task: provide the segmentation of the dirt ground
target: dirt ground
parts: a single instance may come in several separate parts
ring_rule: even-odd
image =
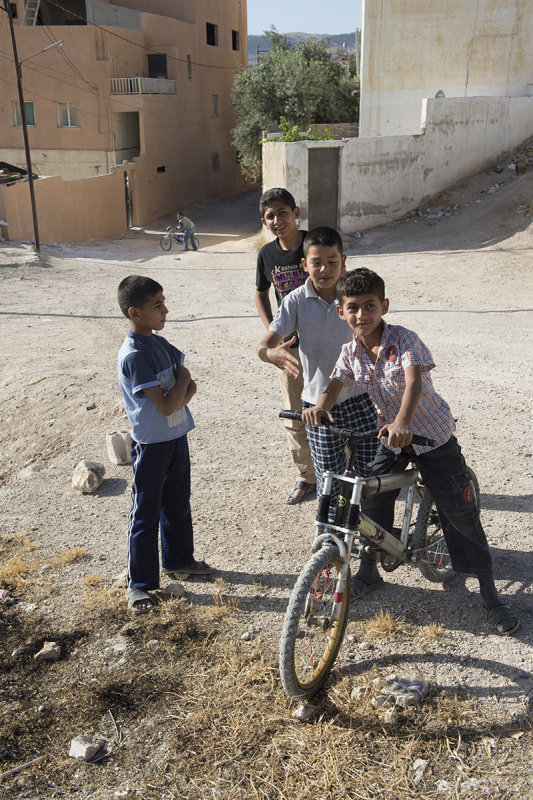
[[[253,301],[258,226],[257,191],[190,209],[201,243],[200,252],[160,251],[159,236],[170,218],[129,236],[75,245],[43,245],[43,263],[37,265],[27,244],[0,243],[2,350],[0,397],[2,423],[0,577],[17,603],[0,607],[0,667],[4,711],[0,713],[0,785],[8,797],[58,797],[73,793],[88,800],[116,797],[187,797],[336,798],[333,789],[307,793],[271,776],[259,789],[243,766],[245,778],[202,781],[205,753],[185,788],[158,782],[175,755],[166,726],[139,728],[139,718],[109,690],[97,712],[109,710],[108,729],[128,733],[120,758],[112,754],[94,767],[67,758],[70,738],[90,731],[94,719],[75,692],[110,670],[133,681],[144,661],[146,618],[131,620],[120,597],[108,609],[107,588],[124,567],[131,467],[111,465],[106,456],[105,433],[127,428],[116,376],[116,355],[128,327],[116,304],[116,286],[127,273],[149,274],[163,285],[170,312],[163,335],[182,349],[199,390],[190,405],[197,427],[190,437],[196,553],[217,568],[216,581],[186,582],[186,599],[168,607],[183,615],[210,612],[217,604],[232,612],[194,625],[223,625],[223,639],[245,657],[267,659],[272,717],[291,720],[275,671],[276,653],[283,616],[294,579],[311,552],[315,501],[289,508],[281,500],[294,479],[279,413],[277,375],[254,355],[262,330]],[[455,578],[444,587],[426,582],[415,568],[402,567],[387,578],[386,587],[352,609],[347,637],[327,693],[319,700],[328,725],[341,724],[329,706],[336,685],[351,684],[372,668],[411,672],[449,694],[458,692],[474,704],[483,737],[506,743],[505,759],[477,785],[474,761],[461,774],[459,723],[454,728],[456,759],[443,752],[449,771],[426,781],[402,790],[401,797],[531,797],[531,708],[533,689],[530,531],[532,502],[533,446],[531,440],[532,254],[533,170],[516,176],[502,161],[504,172],[484,171],[397,223],[345,238],[349,268],[366,265],[383,275],[391,302],[390,321],[416,330],[430,348],[437,366],[432,379],[458,419],[457,436],[481,486],[482,519],[494,554],[496,582],[505,600],[519,612],[523,626],[514,638],[493,635],[484,617],[474,581]],[[365,622],[382,608],[402,620],[410,634],[382,641],[361,653]],[[105,463],[106,479],[95,495],[81,495],[71,488],[72,469],[82,457]],[[45,639],[63,642],[63,657],[57,664],[37,664],[32,657]],[[375,783],[375,788],[345,789],[344,797],[393,798]],[[2,778],[1,773],[42,755],[41,765]],[[130,625],[136,647],[114,647]],[[192,764],[195,745],[178,745]],[[440,636],[421,637],[433,622]],[[241,700],[253,720],[253,701]],[[62,705],[45,715],[57,700],[56,682]],[[192,660],[187,673],[204,666]],[[152,640],[165,639],[161,628]]]

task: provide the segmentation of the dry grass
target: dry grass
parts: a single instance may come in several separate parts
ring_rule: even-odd
[[[397,729],[386,730],[382,713],[370,704],[382,672],[374,667],[356,678],[334,671],[326,690],[314,698],[318,713],[305,724],[291,718],[292,707],[280,688],[275,649],[259,638],[243,643],[235,624],[236,602],[217,593],[213,606],[191,606],[185,598],[161,601],[151,613],[137,617],[128,613],[124,599],[110,594],[100,575],[89,575],[80,582],[83,599],[66,626],[56,628],[37,611],[26,613],[17,605],[2,610],[3,631],[0,648],[3,702],[0,706],[0,773],[44,755],[41,764],[0,780],[3,800],[40,797],[53,800],[72,795],[84,800],[106,800],[118,796],[131,800],[348,800],[504,800],[527,795],[533,741],[526,714],[511,725],[500,725],[496,717],[486,717],[474,697],[431,693],[420,709],[402,711]],[[70,738],[86,732],[106,742],[97,764],[82,764],[67,758]],[[378,637],[404,635],[405,624],[383,611],[371,621]],[[47,638],[61,645],[62,658],[56,663],[37,663],[32,656]],[[430,762],[421,782],[415,786],[413,764],[418,757]],[[439,779],[450,782],[446,793],[436,791]],[[354,685],[368,687],[362,698],[353,693]],[[24,591],[33,591],[29,575]]]
[[[406,626],[403,620],[392,616],[390,612],[380,609],[379,613],[368,621],[368,625],[367,629],[369,638],[374,639],[379,639],[384,641],[388,641],[402,635],[406,632]]]
[[[435,623],[431,623],[421,629],[421,634],[425,642],[425,643],[429,645],[439,641],[443,641],[447,635],[445,627],[441,624]]]
[[[61,566],[75,562],[83,559],[87,554],[86,550],[82,548],[73,548],[64,551],[59,554],[56,559],[52,562],[51,566]]]

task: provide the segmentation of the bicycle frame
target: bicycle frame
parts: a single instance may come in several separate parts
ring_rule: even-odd
[[[324,473],[324,486],[316,521],[316,536],[312,548],[314,553],[327,542],[332,540],[338,548],[342,562],[335,591],[335,598],[332,613],[332,619],[338,619],[341,609],[346,578],[352,550],[359,556],[372,545],[363,542],[354,544],[354,538],[357,533],[362,534],[366,540],[384,550],[400,562],[416,560],[408,550],[408,540],[419,472],[413,468],[403,472],[390,474],[380,477],[364,478],[338,474],[328,471]],[[401,535],[399,540],[360,510],[361,497],[396,489],[409,486],[404,512]],[[328,521],[333,482],[336,478],[345,485],[350,483],[353,487],[349,503],[345,512],[346,499],[340,492],[336,501],[345,519],[345,524]]]

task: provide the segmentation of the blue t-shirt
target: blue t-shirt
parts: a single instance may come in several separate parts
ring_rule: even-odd
[[[163,337],[157,334],[143,336],[132,331],[128,335],[119,351],[117,360],[119,381],[127,416],[132,428],[132,437],[137,443],[147,444],[172,440],[181,437],[194,428],[193,418],[187,406],[176,410],[169,416],[162,414],[144,393],[144,389],[154,386],[161,386],[168,391],[175,384],[174,369],[183,364],[184,354],[172,345]]]

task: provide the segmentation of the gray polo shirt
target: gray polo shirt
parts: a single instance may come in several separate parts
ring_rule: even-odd
[[[353,333],[346,321],[340,319],[336,310],[337,300],[328,303],[318,295],[314,288],[311,278],[307,278],[305,284],[289,293],[283,300],[269,328],[283,338],[296,330],[300,339],[299,349],[303,369],[304,385],[302,399],[314,405],[330,382],[330,376],[336,363],[343,345],[353,339]],[[337,402],[341,403],[349,398],[366,392],[364,387],[357,383],[353,383],[342,389]]]

